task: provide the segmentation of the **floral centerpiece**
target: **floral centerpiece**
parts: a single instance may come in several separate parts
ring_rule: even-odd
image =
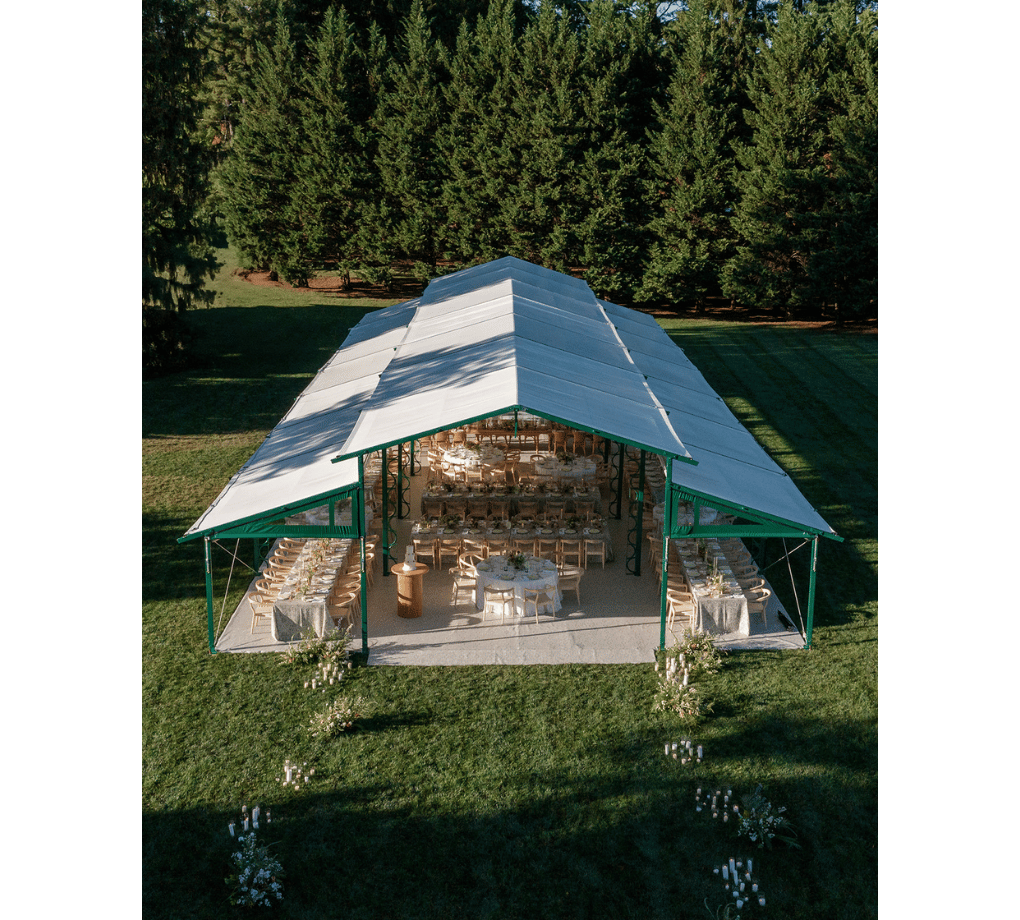
[[[571,516],[566,519],[565,523],[567,530],[577,530],[581,525],[581,520],[576,516]]]
[[[452,514],[447,514],[440,520],[444,529],[450,531],[455,529],[460,526],[461,520],[459,516]]]
[[[556,451],[556,458],[565,465],[567,465],[573,462],[574,458],[573,454],[562,448]]]
[[[508,558],[508,562],[512,567],[518,571],[522,571],[527,568],[527,559],[524,553],[520,552],[509,554]]]

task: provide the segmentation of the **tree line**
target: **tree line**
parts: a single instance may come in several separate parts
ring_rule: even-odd
[[[700,310],[715,297],[787,318],[865,318],[877,315],[877,9],[859,0],[696,0],[675,4],[575,0],[561,4],[498,0],[317,3],[312,0],[219,0],[142,0],[175,26],[184,53],[167,57],[196,62],[184,75],[181,125],[157,125],[184,138],[179,158],[193,163],[192,222],[182,265],[185,288],[207,266],[198,224],[223,226],[246,268],[273,271],[297,287],[324,270],[386,283],[395,263],[407,263],[422,281],[448,270],[508,254],[584,277],[598,295],[618,302]],[[168,263],[149,259],[146,278],[166,279]]]

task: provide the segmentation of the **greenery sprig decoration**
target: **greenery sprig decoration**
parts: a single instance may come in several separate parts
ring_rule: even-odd
[[[230,903],[241,906],[269,906],[283,899],[283,889],[282,880],[285,875],[279,860],[270,854],[267,846],[259,846],[255,831],[250,831],[236,838],[239,848],[230,858],[236,870],[224,881],[231,886]]]
[[[340,698],[327,705],[325,709],[313,715],[310,721],[310,730],[315,737],[332,737],[353,729],[356,721],[361,717],[365,702],[361,697],[355,697],[351,699]]]
[[[795,839],[796,834],[788,819],[782,815],[786,810],[785,806],[776,807],[765,797],[760,783],[753,793],[743,800],[743,807],[739,813],[738,835],[746,837],[760,848],[771,848],[773,839],[777,839],[792,847],[800,847]]]

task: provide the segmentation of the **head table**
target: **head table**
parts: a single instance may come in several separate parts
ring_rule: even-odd
[[[711,635],[738,634],[745,636],[749,635],[749,615],[747,599],[738,580],[732,571],[726,556],[716,540],[708,540],[705,544],[705,556],[693,552],[681,550],[679,556],[695,600],[696,610],[696,628]]]
[[[484,590],[487,585],[502,590],[514,590],[514,616],[525,616],[524,589],[549,589],[554,601],[539,604],[539,612],[551,614],[561,608],[562,596],[558,589],[558,573],[554,562],[530,556],[526,557],[527,567],[519,571],[508,563],[509,556],[492,556],[476,565],[477,573],[475,604],[478,610],[484,610],[485,599]]]

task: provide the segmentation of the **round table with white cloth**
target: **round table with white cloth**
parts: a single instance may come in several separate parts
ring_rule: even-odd
[[[451,466],[466,469],[488,469],[505,460],[505,451],[497,446],[483,445],[477,448],[460,446],[443,451],[443,459]]]
[[[514,590],[514,616],[525,616],[524,589],[552,589],[553,603],[547,602],[540,604],[539,612],[549,614],[559,610],[562,605],[562,596],[558,589],[558,573],[553,562],[532,557],[527,557],[528,565],[524,570],[519,571],[509,565],[507,556],[492,556],[477,565],[476,597],[475,601],[477,610],[483,610],[485,602],[484,589],[488,584],[503,590],[511,588]]]
[[[538,458],[534,462],[534,473],[536,477],[543,479],[550,479],[556,482],[585,479],[594,481],[596,474],[596,462],[590,458],[580,457],[567,461],[559,460],[554,454]]]

